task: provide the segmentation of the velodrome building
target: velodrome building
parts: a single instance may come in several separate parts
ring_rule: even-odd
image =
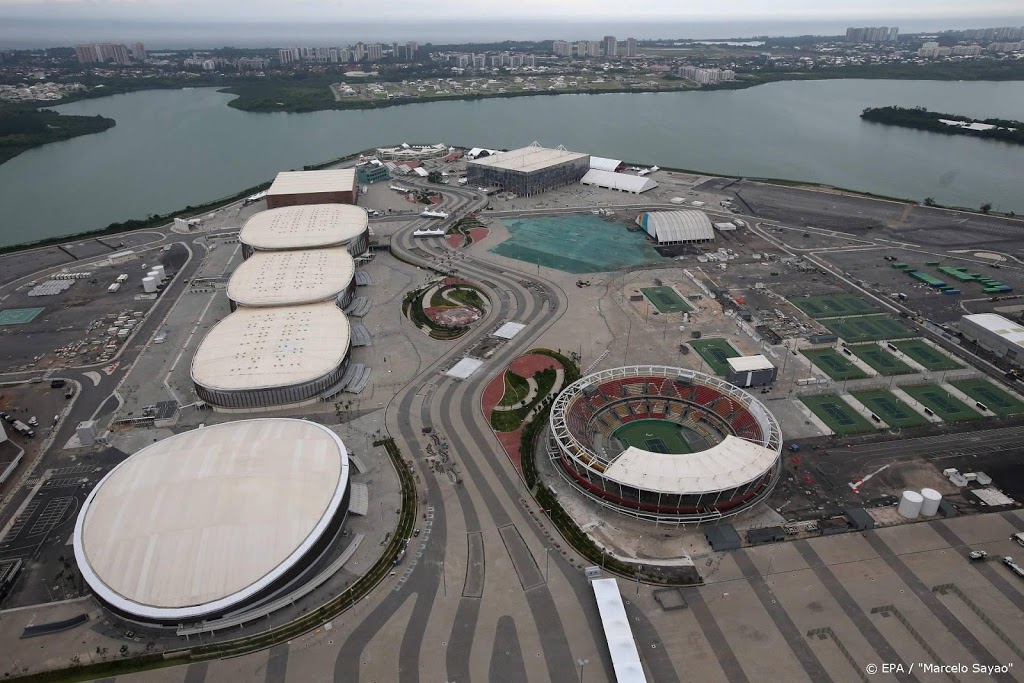
[[[303,420],[273,418],[227,422],[178,434],[145,447],[112,469],[88,495],[79,513],[72,539],[78,567],[96,598],[107,608],[125,619],[152,625],[172,626],[230,615],[238,623],[264,615],[252,610],[263,609],[309,582],[325,551],[336,541],[350,504],[349,457],[343,441],[323,425]]]
[[[716,377],[686,369],[658,366],[629,366],[597,372],[574,382],[557,396],[551,409],[548,454],[555,466],[584,495],[607,508],[626,515],[654,521],[674,523],[710,523],[743,512],[764,499],[775,487],[781,471],[782,435],[777,421],[761,402],[743,390]],[[671,444],[685,444],[685,448],[673,448]]]
[[[310,304],[268,307],[239,307],[215,325],[207,334],[194,355],[191,367],[191,375],[198,397],[221,411],[255,411],[313,403],[341,381],[347,366],[351,335],[349,320],[333,299]]]
[[[247,259],[259,251],[301,250],[334,247],[346,247],[352,256],[360,256],[369,249],[368,215],[365,209],[354,205],[338,204],[311,204],[271,209],[256,213],[247,220],[240,232],[239,239],[242,245],[243,257]]]
[[[308,304],[333,300],[342,309],[351,302],[356,289],[354,260],[346,247],[331,247],[322,249],[309,249],[282,251],[257,251],[239,265],[228,280],[227,294],[233,311],[239,306],[252,307],[269,307]]]

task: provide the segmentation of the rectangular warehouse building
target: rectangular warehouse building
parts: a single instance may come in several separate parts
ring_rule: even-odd
[[[266,196],[268,209],[300,205],[325,204],[355,204],[357,196],[356,175],[355,168],[309,171],[294,171],[278,173]]]
[[[526,147],[472,160],[467,163],[467,176],[469,184],[482,187],[496,187],[520,196],[530,196],[579,182],[590,169],[590,155],[581,153],[571,152],[560,146],[555,149],[543,148],[536,142]]]
[[[1018,366],[1024,365],[1024,326],[997,314],[983,313],[984,314],[965,315],[961,317],[959,327],[965,339],[971,341]]]
[[[727,359],[729,369],[727,381],[737,386],[745,388],[755,386],[763,386],[775,381],[777,370],[764,355],[748,356],[736,357]]]

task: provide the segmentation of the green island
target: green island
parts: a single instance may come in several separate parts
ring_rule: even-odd
[[[894,106],[867,108],[861,114],[861,118],[871,122],[950,135],[962,135],[1017,144],[1024,144],[1024,122],[997,118],[985,119],[975,119],[965,116],[933,112],[923,107],[909,108]]]
[[[28,150],[52,142],[64,141],[76,137],[105,131],[115,125],[115,120],[99,116],[64,115],[50,110],[12,106],[1,106],[0,111],[0,164]]]

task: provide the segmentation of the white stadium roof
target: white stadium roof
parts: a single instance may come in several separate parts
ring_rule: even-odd
[[[319,193],[345,191],[352,191],[356,183],[356,172],[354,168],[307,171],[288,171],[278,173],[273,183],[267,192],[268,196],[313,193]]]
[[[761,370],[774,369],[773,364],[763,355],[753,355],[749,356],[744,356],[729,358],[727,362],[733,372],[747,372]]]
[[[644,221],[642,225],[651,236],[656,238],[658,242],[684,242],[714,239],[714,230],[710,220],[704,212],[696,210],[681,210],[677,211],[660,211],[646,212]]]
[[[226,391],[235,391],[292,386],[314,380],[329,374],[341,364],[348,350],[350,341],[350,325],[348,319],[332,300],[314,304],[268,308],[240,308],[223,319],[208,332],[195,353],[191,370],[193,380],[204,387]]]
[[[469,162],[470,164],[523,172],[529,172],[571,161],[587,157],[587,154],[568,151],[561,147],[555,149],[545,148],[536,143],[534,143],[526,147],[496,154]]]
[[[79,567],[91,588],[106,602],[133,615],[160,620],[189,619],[224,610],[247,599],[274,583],[299,562],[319,539],[337,513],[348,483],[349,469],[346,447],[333,432],[311,421],[274,418],[228,422],[179,434],[149,445],[117,466],[98,484],[85,501],[74,529],[74,550]]]
[[[620,160],[591,156],[590,163],[590,168],[593,169],[614,172],[623,162]]]
[[[240,264],[229,279],[227,291],[228,298],[243,306],[280,306],[311,303],[332,299],[346,290],[354,277],[355,267],[354,260],[345,247],[323,249],[284,251],[258,251]]]
[[[604,472],[605,476],[626,485],[650,491],[675,494],[681,491],[693,492],[725,490],[743,485],[763,475],[775,465],[779,455],[774,449],[728,434],[723,441],[707,450],[680,457],[679,455],[656,453],[630,447],[616,457]]]
[[[989,313],[963,315],[961,320],[965,320],[1004,339],[1008,343],[1019,346],[1024,345],[1024,326],[1000,315]]]
[[[593,168],[584,175],[580,182],[584,185],[590,185],[638,194],[653,189],[658,186],[657,182],[648,177],[642,177],[603,170],[598,170]]]
[[[368,215],[365,209],[354,205],[332,204],[314,204],[277,208],[256,213],[247,220],[240,232],[239,241],[256,249],[272,250],[283,249],[301,249],[343,245],[366,232],[368,228]]]

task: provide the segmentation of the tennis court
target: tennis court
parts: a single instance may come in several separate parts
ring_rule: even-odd
[[[837,435],[841,436],[872,431],[876,428],[837,395],[802,396],[800,400]]]
[[[981,402],[993,412],[1000,416],[1017,414],[1024,412],[1024,403],[1010,394],[983,378],[975,378],[970,380],[951,381],[950,384],[966,394],[976,401]]]
[[[661,313],[689,312],[693,310],[675,290],[667,286],[642,288],[640,290],[657,309]]]
[[[724,376],[728,371],[727,359],[742,356],[727,340],[718,338],[693,340],[689,343],[694,349],[712,369],[715,374]]]
[[[635,421],[619,427],[612,436],[620,441],[625,445],[656,453],[683,454],[694,452],[692,448],[683,435],[683,429],[680,425],[664,420],[656,420],[649,419]]]
[[[46,309],[43,306],[36,308],[6,309],[0,311],[0,326],[15,325],[25,324],[30,322]]]
[[[916,371],[892,354],[876,344],[871,343],[859,345],[852,345],[847,347],[853,354],[866,363],[883,376],[889,376],[907,374],[911,374]]]
[[[924,425],[928,423],[926,419],[893,394],[884,390],[874,391],[855,391],[850,394],[890,426],[904,428]]]
[[[814,350],[804,350],[800,352],[831,378],[836,381],[867,378],[867,374],[832,348]]]
[[[915,336],[914,332],[889,315],[881,314],[864,316],[827,319],[820,321],[829,331],[850,343],[906,338]]]
[[[899,387],[913,398],[927,407],[940,417],[945,422],[955,422],[979,419],[984,416],[951,395],[944,389],[936,385],[911,385]]]
[[[879,309],[862,299],[852,294],[844,293],[803,297],[791,299],[791,302],[809,316],[816,319],[823,318],[860,315],[878,313]]]
[[[956,369],[964,366],[944,353],[933,347],[919,337],[892,342],[897,349],[928,370],[933,371]]]

